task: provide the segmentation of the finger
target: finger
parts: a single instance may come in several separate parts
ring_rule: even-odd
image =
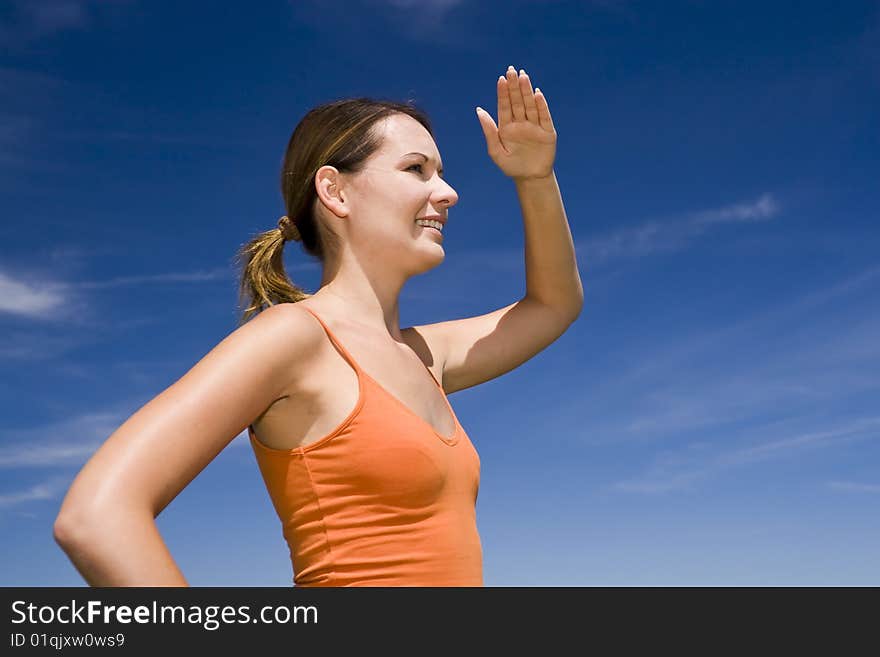
[[[521,68],[519,79],[519,84],[522,96],[526,119],[531,123],[539,124],[539,120],[537,107],[529,76]]]
[[[487,143],[487,149],[490,154],[494,152],[500,148],[500,142],[498,136],[498,131],[494,121],[489,113],[479,106],[476,112]]]
[[[524,121],[526,117],[522,96],[519,86],[517,72],[511,65],[506,72],[507,87],[512,110],[513,120],[518,121]]]
[[[555,130],[547,101],[542,91],[538,88],[535,89],[535,99],[539,122],[541,127],[549,131],[553,131]]]
[[[500,127],[512,121],[513,117],[509,96],[507,89],[507,82],[504,76],[499,76],[497,83],[498,105],[498,126]]]

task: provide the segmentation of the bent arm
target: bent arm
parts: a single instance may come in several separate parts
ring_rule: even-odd
[[[54,530],[55,539],[80,574],[90,586],[105,587],[154,586],[189,587],[183,574],[173,559],[159,532],[154,519],[147,508],[112,506],[103,510],[95,509],[78,516],[59,514]]]
[[[174,384],[141,408],[110,436],[79,472],[64,500],[54,525],[55,539],[84,578],[93,586],[188,586],[186,580],[172,558],[156,526],[155,518],[224,448],[275,401],[290,392],[292,379],[321,337],[304,310],[285,304],[267,309],[226,338]]]

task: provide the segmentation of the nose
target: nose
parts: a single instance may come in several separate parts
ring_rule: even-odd
[[[435,196],[436,201],[450,207],[456,204],[458,200],[458,195],[452,186],[446,181],[438,177],[440,184]]]

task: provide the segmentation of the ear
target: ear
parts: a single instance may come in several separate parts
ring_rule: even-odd
[[[345,204],[345,200],[342,194],[341,175],[339,171],[331,166],[327,165],[320,168],[316,174],[315,179],[316,192],[321,201],[337,216],[344,217],[348,215],[348,209]]]

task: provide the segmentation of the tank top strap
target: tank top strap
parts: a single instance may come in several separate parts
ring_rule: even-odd
[[[332,342],[339,350],[352,367],[360,373],[365,374],[367,378],[375,382],[370,375],[361,369],[357,362],[349,353],[332,332],[324,321],[311,309],[303,305],[302,307],[314,316],[321,325]],[[441,383],[434,374],[428,365],[419,359],[421,363],[431,378],[434,383],[440,390],[445,398],[446,394]]]
[[[349,364],[358,372],[362,372],[362,371],[358,364],[332,332],[324,321],[320,317],[320,316],[311,309],[303,305],[302,307],[315,317],[315,318],[321,325],[330,340],[341,353]]]

